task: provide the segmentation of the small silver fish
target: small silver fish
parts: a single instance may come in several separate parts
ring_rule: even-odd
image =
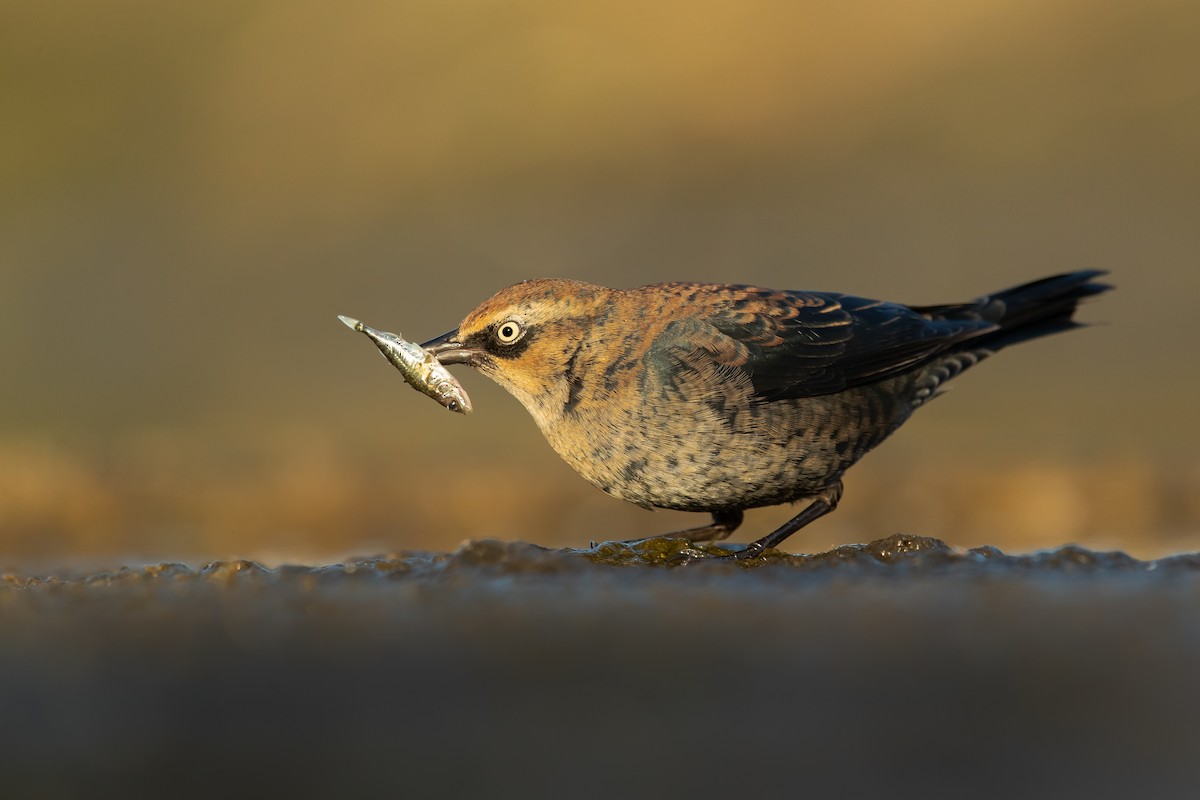
[[[396,334],[377,330],[365,325],[357,319],[338,315],[339,319],[348,327],[369,337],[387,359],[397,368],[412,387],[434,399],[449,410],[465,414],[470,412],[472,408],[468,395],[451,373],[437,360],[436,356],[415,343],[406,340]]]

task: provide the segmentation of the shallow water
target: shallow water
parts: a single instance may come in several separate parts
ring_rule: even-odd
[[[6,575],[0,583],[0,760],[7,787],[66,797],[113,779],[169,788],[172,796],[211,794],[218,785],[268,794],[610,797],[728,796],[812,794],[985,797],[1193,797],[1200,738],[1200,553],[1150,561],[1074,547],[1015,557],[987,547],[961,552],[929,538],[899,536],[810,556],[775,555],[745,564],[720,560],[664,569],[681,545],[657,538],[635,546],[606,543],[588,550],[549,550],[520,542],[470,541],[451,553],[403,553],[326,565],[266,567],[251,561],[158,565],[93,574]]]

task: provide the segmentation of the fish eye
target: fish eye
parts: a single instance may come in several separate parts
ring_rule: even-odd
[[[495,329],[494,334],[497,341],[502,344],[513,344],[523,336],[525,330],[516,320],[506,320],[498,325]]]

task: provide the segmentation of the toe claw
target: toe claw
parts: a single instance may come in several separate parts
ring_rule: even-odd
[[[707,559],[714,557],[702,550],[691,547],[686,547],[680,549],[672,560],[672,562],[681,565],[689,564],[699,560]]]
[[[739,560],[746,560],[756,558],[762,555],[766,549],[754,543],[730,554],[732,558]]]

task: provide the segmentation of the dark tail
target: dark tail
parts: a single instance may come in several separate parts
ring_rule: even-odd
[[[980,349],[993,352],[1012,344],[1084,326],[1072,319],[1076,308],[1083,299],[1109,291],[1113,286],[1093,280],[1107,273],[1098,269],[1056,275],[1024,284],[983,297],[971,303],[954,306],[923,307],[918,310],[934,318],[953,319],[977,319],[998,324],[998,329],[970,340],[969,349]]]

